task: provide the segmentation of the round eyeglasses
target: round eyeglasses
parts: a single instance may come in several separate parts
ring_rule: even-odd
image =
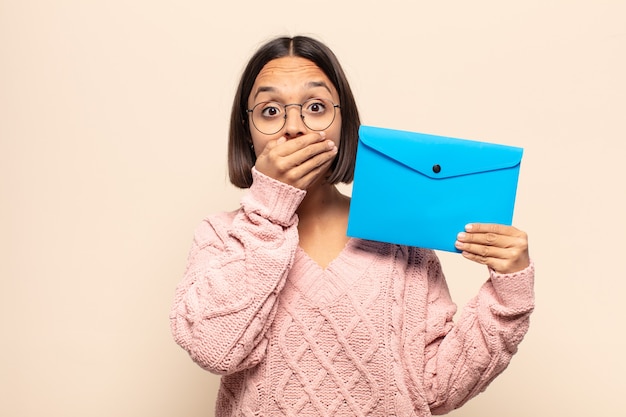
[[[287,107],[292,106],[296,106],[300,107],[300,116],[308,129],[315,131],[322,131],[328,128],[334,121],[336,114],[336,109],[341,107],[328,99],[312,98],[300,104],[296,103],[286,104],[270,101],[257,103],[252,109],[245,110],[251,115],[253,126],[260,132],[267,135],[272,135],[277,133],[285,127],[287,116]]]

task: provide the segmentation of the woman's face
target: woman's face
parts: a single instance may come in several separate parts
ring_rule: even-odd
[[[248,109],[252,109],[258,103],[270,101],[282,104],[300,104],[310,99],[324,99],[329,100],[336,104],[340,104],[337,91],[325,73],[311,61],[304,58],[290,56],[276,59],[268,62],[258,74],[248,99]],[[300,116],[300,106],[289,106],[286,108],[287,118],[284,127],[276,133],[270,135],[264,134],[255,128],[250,119],[250,131],[256,155],[262,153],[268,141],[284,137],[288,140],[303,135],[316,132],[307,127]],[[327,139],[334,141],[337,146],[339,146],[341,128],[341,110],[336,108],[334,120],[330,126],[324,130]]]

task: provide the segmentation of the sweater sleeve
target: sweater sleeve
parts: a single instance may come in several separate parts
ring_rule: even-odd
[[[207,218],[196,229],[185,272],[183,278],[176,288],[174,300],[170,315],[170,324],[174,339],[185,350],[198,365],[213,373],[228,374],[256,365],[263,358],[267,342],[264,336],[273,318],[278,294],[281,290],[293,262],[298,242],[296,209],[304,197],[304,191],[276,181],[253,169],[253,183],[248,192],[242,199],[241,208],[233,215],[220,214]]]
[[[489,278],[482,286],[477,295],[466,305],[456,323],[452,321],[456,308],[451,299],[439,262],[436,257],[430,267],[427,311],[424,368],[424,382],[428,403],[433,414],[444,414],[459,407],[484,390],[508,365],[529,327],[529,318],[534,306],[534,264],[521,271],[510,274],[499,274],[491,269]]]

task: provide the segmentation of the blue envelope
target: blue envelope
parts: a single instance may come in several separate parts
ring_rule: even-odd
[[[368,126],[360,126],[359,139],[347,232],[348,236],[379,241],[454,252],[459,252],[454,246],[457,234],[469,223],[497,223],[510,225],[512,221],[519,173],[523,149],[504,145]]]

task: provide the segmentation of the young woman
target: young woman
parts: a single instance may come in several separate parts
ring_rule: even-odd
[[[454,323],[456,307],[452,301],[436,253],[426,249],[349,238],[345,235],[350,201],[334,184],[352,181],[360,120],[354,98],[339,62],[329,48],[315,39],[300,36],[276,38],[260,48],[245,67],[233,104],[229,142],[229,171],[232,184],[249,189],[237,210],[209,215],[197,228],[184,277],[177,289],[170,319],[174,338],[203,369],[222,375],[216,410],[216,416],[426,416],[452,411],[485,389],[507,366],[527,330],[534,303],[533,290],[534,268],[528,256],[527,234],[511,226],[474,223],[459,233],[457,245],[465,258],[487,265],[488,278]]]

